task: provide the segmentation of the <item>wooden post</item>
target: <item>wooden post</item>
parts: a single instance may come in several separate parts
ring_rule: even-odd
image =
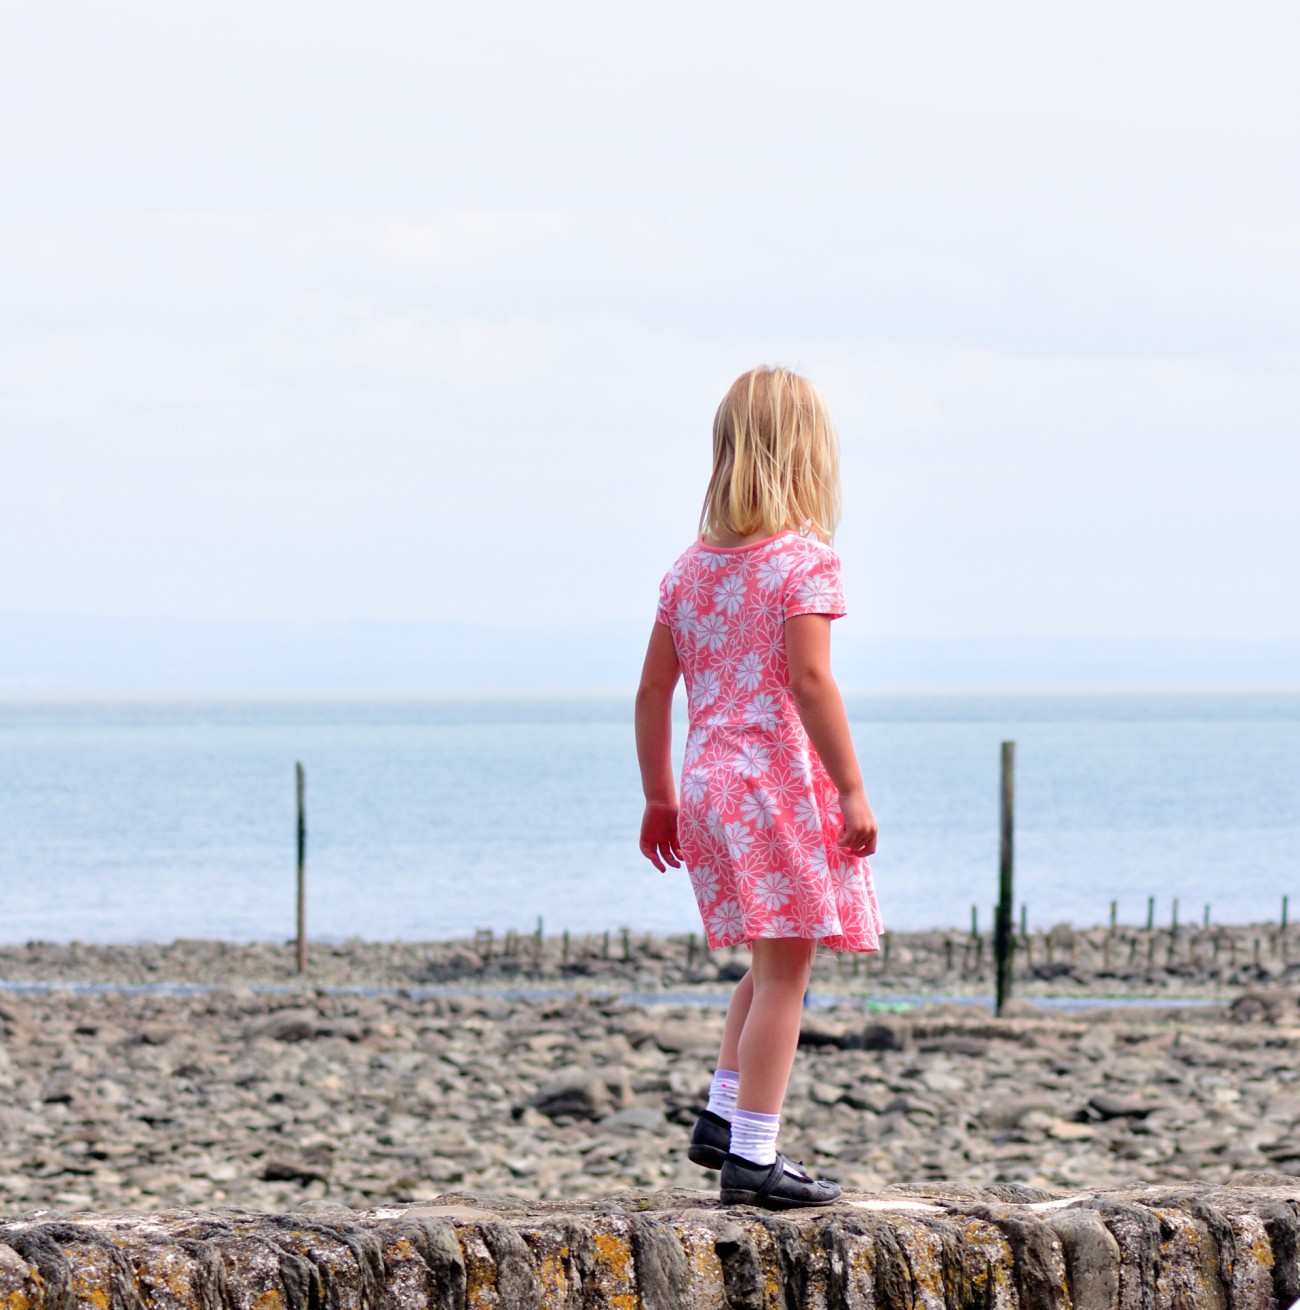
[[[1203,922],[1203,929],[1208,930],[1210,926],[1210,916],[1211,908],[1209,904],[1204,905]]]
[[[541,973],[543,953],[543,918],[539,914],[534,938],[534,972]]]
[[[1028,935],[1027,928],[1027,905],[1022,902],[1020,913],[1020,936],[1026,939]]]
[[[1117,927],[1117,900],[1110,900],[1109,929],[1112,937],[1115,935]]]
[[[1283,895],[1282,899],[1280,928],[1283,934],[1287,932],[1288,920],[1289,896]]]
[[[296,964],[298,973],[305,973],[307,969],[306,888],[306,822],[305,799],[305,771],[302,762],[295,763],[297,825],[296,927]]]
[[[1175,896],[1172,901],[1171,930],[1171,939],[1177,938],[1178,933],[1178,920],[1179,898]]]
[[[1155,901],[1154,897],[1148,896],[1148,903],[1146,932],[1151,933],[1154,927]]]
[[[1015,742],[1005,740],[1001,746],[1001,755],[999,896],[995,929],[996,981],[996,1013],[1000,1016],[1011,992],[1011,969],[1014,863],[1014,786]]]
[[[971,907],[971,937],[976,939],[979,935],[978,924],[978,908],[974,903]]]
[[[631,956],[630,933],[630,929],[625,927],[620,930],[622,942],[622,956],[623,962],[630,962]]]

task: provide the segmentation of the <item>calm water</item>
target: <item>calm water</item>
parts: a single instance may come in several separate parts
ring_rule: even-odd
[[[593,931],[625,924],[651,930],[692,930],[699,924],[684,873],[656,873],[635,850],[640,803],[627,701],[550,699],[191,703],[0,704],[0,940],[169,940],[177,936],[284,939],[292,933],[294,885],[293,761],[308,768],[310,928],[314,936],[423,939],[510,928]],[[1126,921],[1144,920],[1147,895],[1156,895],[1162,921],[1178,895],[1183,920],[1200,917],[1205,902],[1222,922],[1276,917],[1285,892],[1300,918],[1300,696],[1133,696],[911,696],[851,701],[851,718],[883,835],[874,866],[886,919],[896,929],[966,924],[974,901],[986,927],[996,890],[998,745],[1006,737],[1018,742],[1017,899],[1028,903],[1031,924],[1103,921],[1113,897]]]

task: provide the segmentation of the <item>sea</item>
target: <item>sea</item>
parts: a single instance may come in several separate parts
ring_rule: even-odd
[[[493,698],[0,701],[0,941],[164,942],[179,938],[287,941],[294,933],[296,873],[295,764],[306,777],[308,932],[315,939],[429,940],[471,936],[477,930],[588,934],[625,928],[664,933],[700,930],[685,871],[656,872],[637,852],[641,803],[628,697],[518,696]],[[946,693],[848,697],[850,722],[881,831],[872,865],[887,926],[900,930],[989,927],[998,884],[1000,743],[1015,741],[1015,901],[1031,928],[1107,922],[1113,900],[1121,923],[1145,925],[1150,897],[1160,926],[1177,911],[1183,925],[1278,920],[1284,895],[1300,918],[1300,694],[992,694]]]

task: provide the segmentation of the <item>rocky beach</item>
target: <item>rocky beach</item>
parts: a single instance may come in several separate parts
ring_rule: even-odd
[[[612,932],[607,938],[314,945],[306,983],[294,973],[292,947],[202,942],[130,947],[38,944],[0,948],[0,1212],[233,1205],[274,1210],[425,1200],[458,1188],[542,1200],[597,1197],[628,1188],[712,1188],[717,1180],[685,1161],[686,1134],[708,1082],[729,981],[744,969],[744,952],[711,957],[690,941]],[[990,990],[988,948],[961,934],[895,934],[887,960],[819,960],[782,1134],[787,1152],[858,1190],[926,1180],[1076,1189],[1190,1181],[1222,1183],[1257,1173],[1300,1174],[1300,1014],[1297,973],[1278,927],[1219,929],[1217,938],[1061,927],[1018,952],[1017,998],[999,1021],[977,998]]]

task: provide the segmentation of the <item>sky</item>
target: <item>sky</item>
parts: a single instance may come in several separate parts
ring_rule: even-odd
[[[1226,680],[1300,681],[1300,513],[1300,9],[1293,4],[931,3],[676,4],[137,3],[7,6],[0,33],[0,561],[0,688],[113,685],[130,665],[171,685],[294,681],[267,652],[347,636],[352,663],[312,677],[383,685],[392,644],[461,633],[422,679],[435,687],[473,684],[488,646],[508,646],[496,682],[529,683],[528,643],[590,643],[609,653],[594,679],[630,682],[661,574],[693,535],[708,468],[711,415],[733,377],[763,360],[800,368],[822,388],[843,441],[845,518],[838,536],[851,612],[840,626],[854,650],[945,650],[937,681],[980,681],[980,651],[1022,640],[1047,653],[1028,681],[1070,680],[1069,650],[1218,649]],[[199,652],[225,641],[244,659],[200,668]],[[172,641],[166,673],[142,648]]]

